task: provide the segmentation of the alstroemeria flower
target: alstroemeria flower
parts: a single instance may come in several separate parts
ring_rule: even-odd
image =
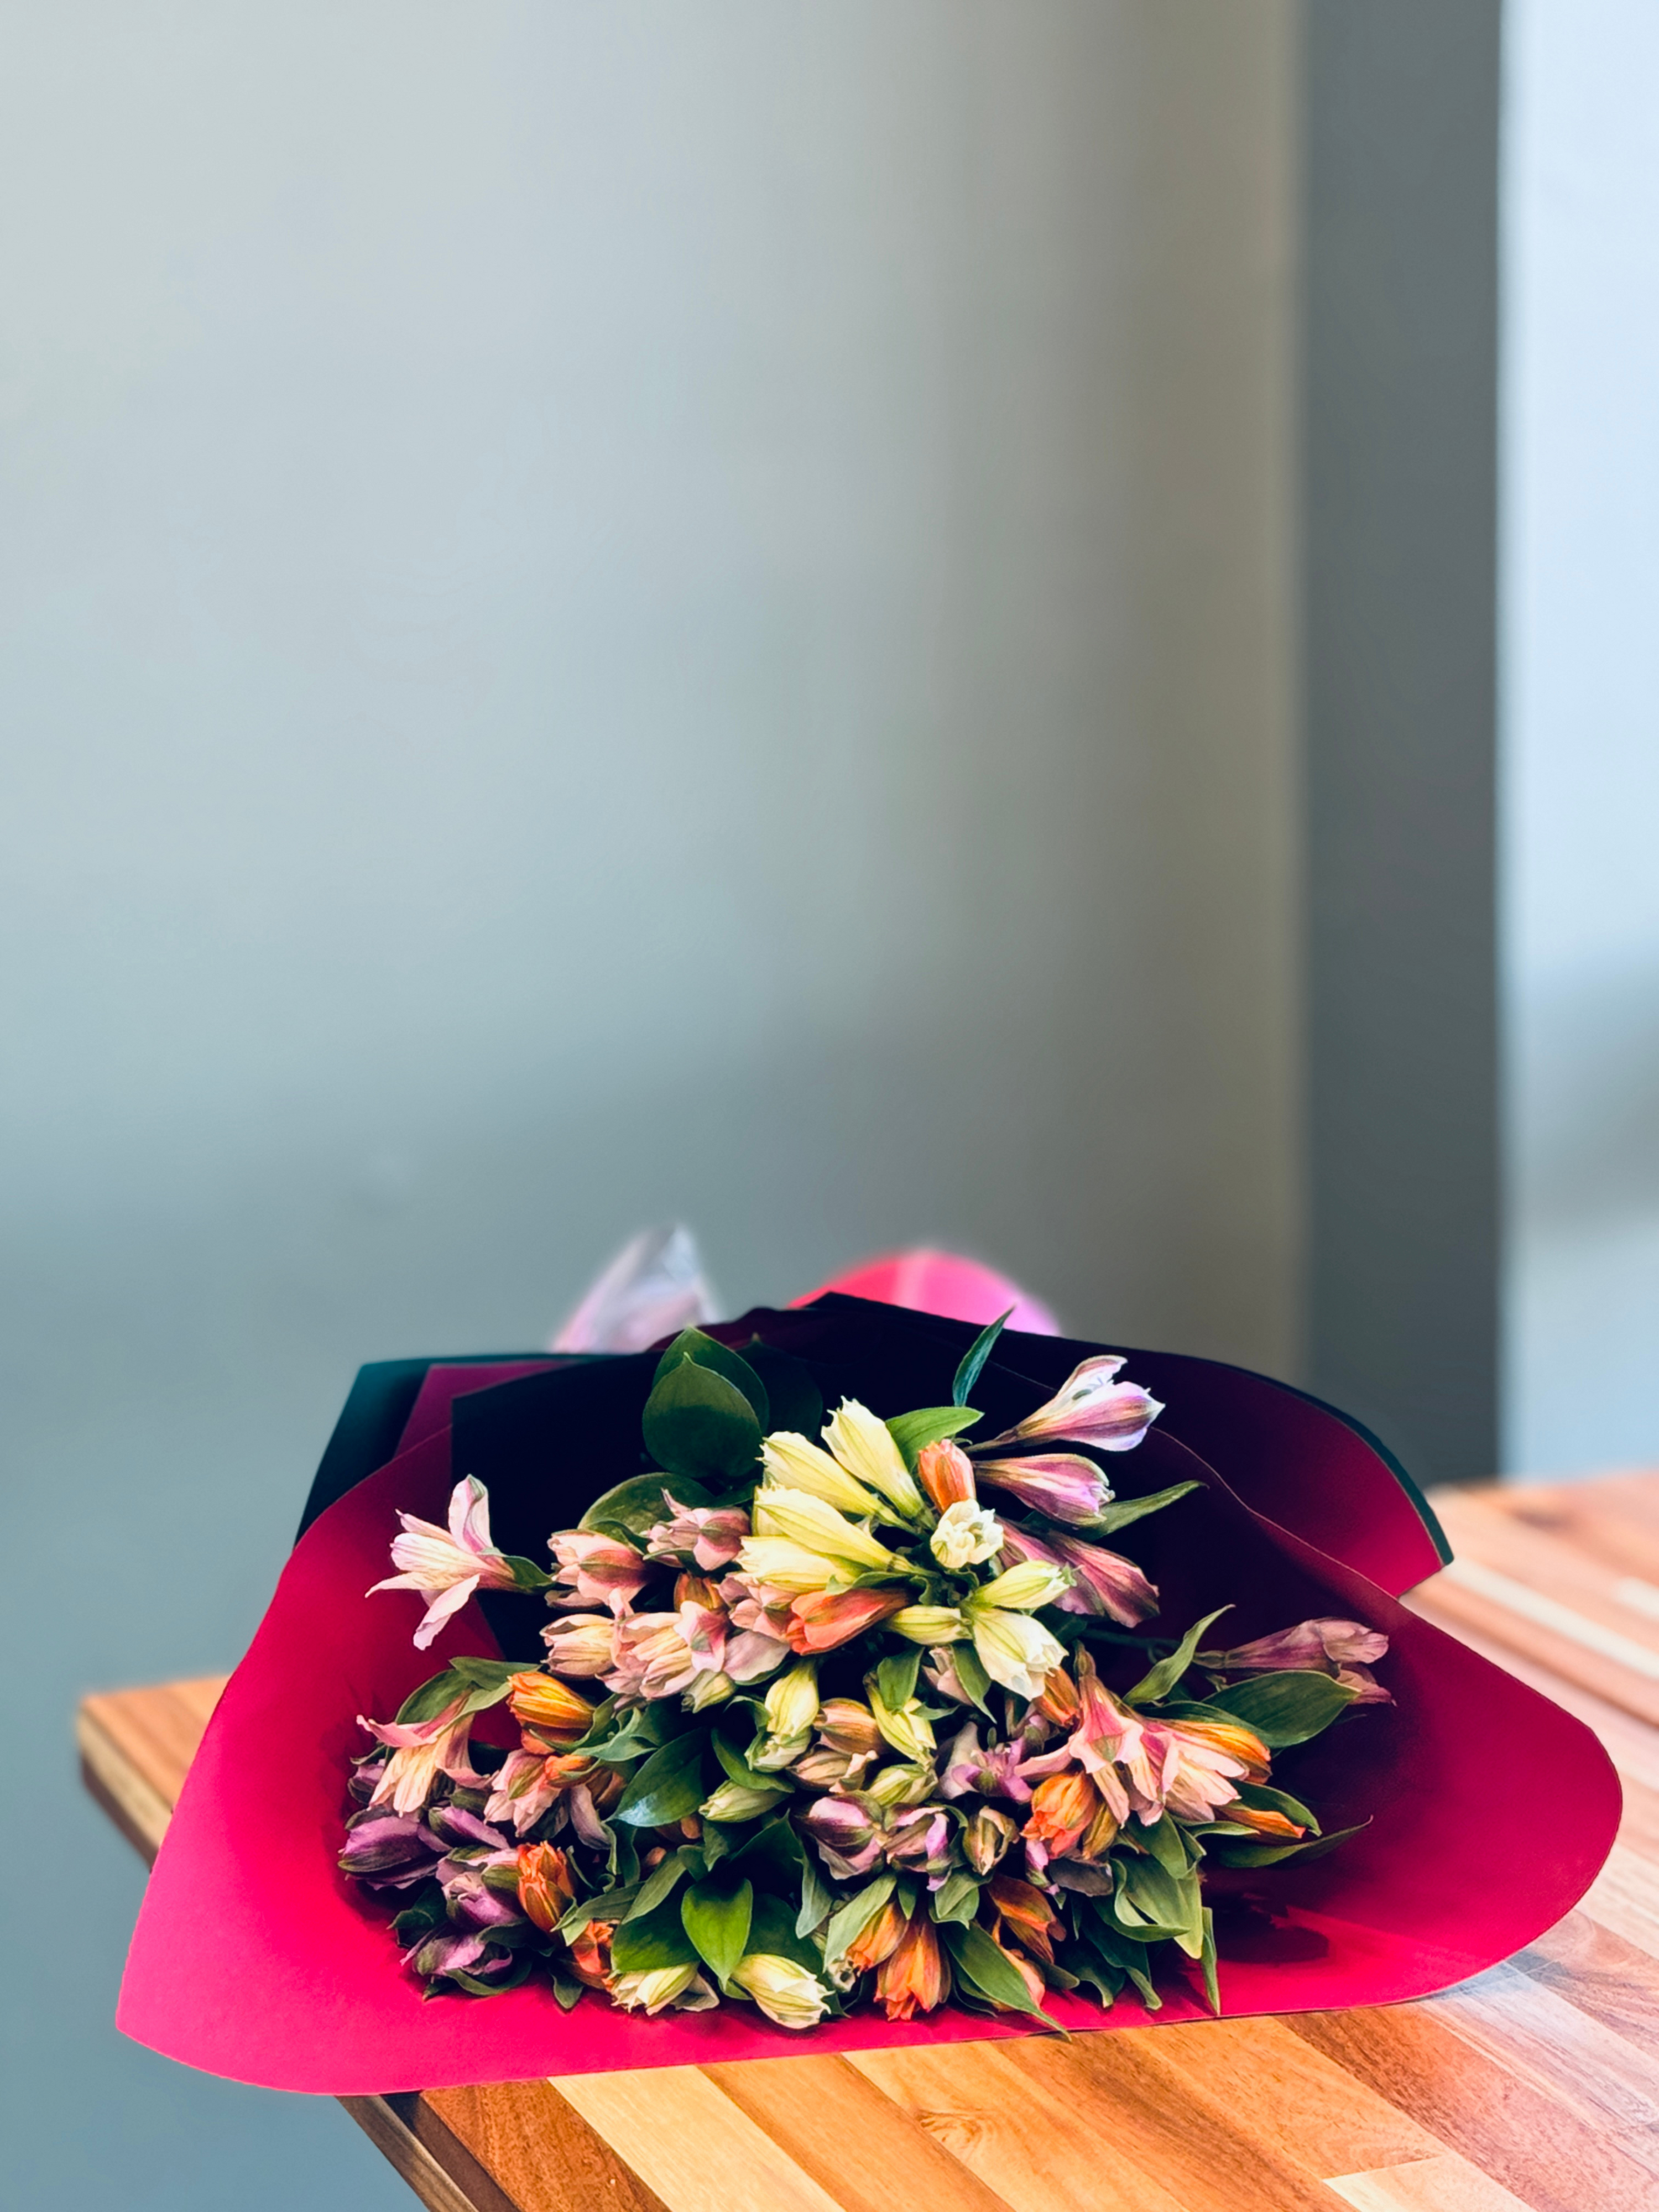
[[[946,1763],[939,1785],[940,1796],[952,1799],[971,1793],[1024,1803],[1032,1798],[1031,1778],[1050,1775],[1071,1761],[1067,1749],[1038,1754],[1024,1731],[1011,1741],[986,1747],[981,1743],[977,1722],[969,1722],[946,1747]]]
[[[601,1676],[614,1664],[615,1615],[609,1613],[568,1614],[543,1628],[541,1634],[548,1652],[548,1662],[556,1672],[582,1679]]]
[[[509,1710],[522,1726],[532,1727],[552,1749],[567,1750],[580,1741],[591,1725],[595,1707],[556,1675],[530,1670],[510,1677]]]
[[[835,1593],[819,1592],[798,1595],[792,1607],[787,1638],[791,1649],[802,1655],[824,1652],[845,1644],[900,1611],[908,1594],[906,1590],[876,1587]]]
[[[823,1439],[836,1460],[861,1484],[878,1492],[906,1522],[921,1519],[926,1510],[924,1498],[885,1424],[855,1400],[845,1399],[823,1430]]]
[[[1093,1525],[1114,1494],[1100,1469],[1083,1455],[1060,1453],[988,1461],[978,1465],[977,1473],[982,1483],[1007,1492],[1025,1505],[1066,1526],[1086,1528]]]
[[[750,1529],[749,1516],[738,1508],[705,1509],[684,1506],[665,1491],[665,1500],[672,1511],[673,1519],[652,1526],[647,1536],[647,1558],[690,1561],[707,1574],[735,1559]]]
[[[1054,1964],[1054,1941],[1065,1936],[1065,1927],[1042,1893],[1030,1883],[1015,1875],[998,1875],[988,1884],[987,1895],[1017,1942],[1025,1947],[1046,1964]]]
[[[490,1781],[484,1817],[493,1823],[511,1820],[516,1832],[521,1833],[541,1819],[561,1794],[561,1782],[549,1770],[555,1763],[534,1747],[522,1747],[509,1752]]]
[[[554,1532],[548,1542],[558,1565],[556,1602],[590,1606],[602,1603],[618,1617],[626,1612],[650,1575],[651,1567],[632,1547],[602,1533],[576,1529]]]
[[[439,1715],[428,1720],[404,1724],[376,1723],[359,1714],[357,1724],[392,1749],[392,1755],[382,1768],[369,1802],[372,1807],[389,1802],[397,1814],[411,1814],[423,1808],[441,1773],[474,1789],[487,1786],[487,1778],[473,1771],[468,1758],[471,1719],[459,1711],[465,1699],[458,1697]]]
[[[548,1843],[519,1846],[516,1856],[519,1900],[525,1915],[544,1933],[552,1933],[564,1912],[574,1903],[574,1889],[567,1854]]]
[[[1073,1585],[1053,1601],[1058,1609],[1097,1617],[1103,1615],[1131,1627],[1156,1613],[1158,1593],[1136,1563],[1103,1547],[1058,1532],[1041,1538],[1023,1528],[1006,1528],[1000,1558],[1008,1566],[1024,1561],[1042,1561],[1072,1571]]]
[[[779,1430],[763,1438],[761,1449],[763,1476],[772,1486],[812,1494],[842,1512],[858,1517],[873,1516],[882,1510],[883,1499],[878,1493],[854,1479],[837,1460],[797,1432]]]
[[[908,1924],[904,1914],[896,1903],[890,1898],[848,1948],[844,1959],[854,1977],[874,1969],[892,1955],[902,1938]]]
[[[723,1610],[687,1603],[674,1613],[635,1615],[619,1621],[616,1637],[616,1665],[603,1680],[615,1695],[653,1699],[681,1694],[700,1676],[722,1672],[728,1617]]]
[[[889,1707],[881,1695],[878,1677],[874,1674],[866,1679],[871,1709],[883,1739],[906,1760],[915,1763],[932,1757],[937,1746],[933,1727],[918,1699],[914,1695],[897,1707]]]
[[[963,1854],[970,1868],[981,1876],[988,1875],[1006,1855],[1018,1832],[1012,1818],[991,1805],[980,1807],[965,1822],[961,1839]]]
[[[651,2017],[667,2008],[702,2011],[719,2005],[717,1993],[695,1965],[612,1974],[606,1985],[614,2003],[626,2010],[642,2009]]]
[[[908,1605],[892,1616],[889,1627],[908,1641],[927,1647],[942,1646],[961,1640],[969,1633],[961,1609],[951,1607]]]
[[[924,1910],[919,1910],[908,1923],[896,1947],[878,1969],[874,1996],[884,2006],[888,2021],[907,2021],[936,2008],[948,1993],[951,1977],[934,1926]]]
[[[356,1816],[349,1826],[346,1847],[338,1862],[343,1871],[366,1879],[375,1887],[403,1887],[427,1878],[432,1872],[434,1856],[441,1856],[448,1845],[418,1819],[395,1814],[377,1814],[371,1811]]]
[[[1022,1832],[1026,1839],[1041,1844],[1048,1855],[1062,1856],[1074,1849],[1102,1807],[1103,1801],[1086,1772],[1077,1767],[1042,1779],[1033,1792],[1030,1814]]]
[[[793,1961],[775,1954],[760,1953],[745,1955],[730,1978],[774,2023],[791,2030],[801,2030],[817,2025],[827,2008],[829,1992],[812,1974]]]
[[[946,1506],[929,1540],[929,1547],[935,1559],[948,1571],[956,1571],[990,1560],[1002,1547],[1004,1530],[994,1512],[968,1500],[959,1500]]]
[[[813,1799],[799,1815],[799,1826],[814,1844],[833,1875],[846,1881],[863,1877],[880,1863],[883,1839],[866,1809],[853,1799],[825,1795]]]
[[[952,1836],[950,1818],[939,1806],[924,1804],[896,1814],[883,1844],[888,1865],[909,1874],[933,1876],[944,1874],[952,1864]]]
[[[1065,1649],[1049,1631],[1026,1613],[990,1606],[975,1606],[968,1616],[974,1648],[991,1680],[1018,1695],[1035,1698],[1040,1696],[1048,1674],[1065,1660]]]
[[[975,1612],[989,1607],[1030,1613],[1056,1602],[1072,1585],[1071,1571],[1053,1562],[1030,1559],[1006,1569],[972,1592],[964,1603],[963,1611],[971,1618]]]
[[[1150,1725],[1146,1733],[1152,1757],[1159,1762],[1162,1796],[1170,1812],[1182,1819],[1198,1821],[1211,1820],[1238,1796],[1235,1784],[1240,1779],[1262,1780],[1268,1771],[1269,1753],[1258,1737],[1240,1724],[1173,1721]]]
[[[1107,1451],[1124,1451],[1138,1445],[1163,1407],[1139,1385],[1114,1380],[1125,1363],[1122,1356],[1096,1356],[1081,1362],[1054,1395],[1011,1429],[971,1449],[976,1460],[983,1451],[1013,1443],[1054,1438],[1087,1443]]]
[[[947,1439],[924,1446],[917,1457],[916,1477],[931,1503],[942,1515],[956,1504],[977,1502],[974,1465],[957,1443]]]
[[[615,1923],[590,1920],[574,1936],[566,1939],[570,1967],[576,1978],[586,1986],[601,1990],[606,1990],[611,1976],[610,1943],[615,1930]]]
[[[757,1632],[778,1641],[784,1639],[796,1594],[739,1572],[727,1572],[718,1586],[720,1597],[727,1608],[733,1626],[738,1631]]]
[[[757,1539],[780,1539],[839,1564],[845,1563],[853,1572],[902,1569],[906,1564],[858,1523],[849,1520],[825,1501],[804,1492],[774,1487],[763,1485],[754,1499],[754,1530]],[[752,1564],[747,1545],[741,1554],[745,1571],[762,1573],[764,1578],[776,1579]]]
[[[423,1978],[447,1972],[477,1970],[488,1948],[483,1935],[447,1927],[426,1936],[403,1954],[401,1962]]]
[[[1093,1780],[1104,1802],[1120,1824],[1135,1809],[1149,1825],[1162,1812],[1161,1755],[1155,1759],[1150,1726],[1100,1680],[1089,1653],[1080,1648],[1075,1656],[1079,1717],[1066,1747]]]
[[[1351,1620],[1317,1617],[1226,1651],[1200,1653],[1199,1663],[1215,1674],[1304,1670],[1326,1672],[1355,1692],[1355,1703],[1391,1702],[1390,1693],[1370,1675],[1369,1665],[1387,1655],[1389,1637]]]
[[[393,1589],[417,1590],[429,1602],[412,1639],[416,1649],[427,1650],[445,1624],[481,1588],[501,1589],[542,1585],[543,1577],[533,1584],[521,1583],[514,1561],[491,1546],[488,1494],[483,1486],[469,1476],[455,1486],[451,1496],[447,1531],[409,1514],[398,1514],[404,1532],[392,1540],[392,1560],[400,1572],[373,1586],[369,1594]]]

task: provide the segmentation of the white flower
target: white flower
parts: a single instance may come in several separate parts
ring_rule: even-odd
[[[719,2003],[715,1992],[694,1965],[611,1975],[606,1985],[614,2003],[625,2009],[642,2008],[651,2016],[672,2005],[679,2009],[696,2010],[708,2009]]]
[[[479,1587],[505,1589],[520,1586],[513,1563],[491,1545],[488,1494],[484,1486],[469,1476],[455,1486],[450,1501],[447,1531],[409,1514],[399,1514],[404,1532],[392,1540],[392,1563],[403,1571],[374,1585],[369,1593],[394,1589],[416,1589],[428,1601],[428,1609],[413,1638],[416,1649],[428,1649],[448,1619],[459,1611]]]
[[[934,1558],[947,1570],[956,1571],[988,1560],[997,1553],[1003,1542],[1003,1528],[994,1512],[966,1499],[948,1505],[929,1541]]]
[[[781,1538],[829,1559],[852,1563],[858,1570],[902,1567],[904,1563],[860,1526],[845,1517],[825,1501],[804,1492],[765,1486],[757,1492],[752,1515],[757,1537]],[[746,1547],[743,1560],[748,1571],[748,1555]]]
[[[826,2009],[829,1993],[815,1976],[793,1961],[775,1954],[761,1953],[746,1955],[733,1972],[731,1981],[750,1996],[766,2016],[781,2027],[799,2031],[817,2025]]]
[[[1069,1569],[1048,1561],[1030,1559],[1004,1571],[971,1594],[966,1603],[970,1611],[981,1607],[994,1607],[1029,1613],[1054,1601],[1070,1588],[1073,1578]]]
[[[975,1650],[991,1679],[1018,1695],[1033,1698],[1041,1695],[1048,1674],[1065,1660],[1065,1649],[1046,1628],[1025,1613],[992,1607],[975,1610],[971,1616],[971,1634]]]
[[[853,1478],[833,1457],[798,1432],[779,1431],[763,1438],[761,1449],[764,1474],[773,1484],[817,1496],[842,1511],[863,1517],[879,1511],[882,1501],[877,1494]]]

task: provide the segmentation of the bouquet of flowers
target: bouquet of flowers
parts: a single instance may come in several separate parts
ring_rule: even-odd
[[[396,1908],[390,1935],[427,1992],[487,1997],[542,1978],[567,2008],[589,1990],[646,2014],[746,2004],[791,2030],[873,2004],[896,2021],[943,2005],[1044,2019],[1050,1992],[1082,1990],[1106,2008],[1129,1985],[1152,2010],[1166,1967],[1195,1978],[1219,2010],[1212,1885],[1218,1874],[1316,1857],[1342,1842],[1274,1770],[1274,1759],[1389,1692],[1370,1674],[1389,1638],[1354,1620],[1318,1617],[1231,1647],[1214,1608],[1171,1637],[1147,1634],[1159,1597],[1143,1568],[1103,1541],[1148,1515],[1179,1511],[1195,1480],[1118,1501],[1101,1461],[1138,1447],[1162,1407],[1110,1355],[1085,1358],[1047,1401],[988,1439],[969,1401],[1007,1316],[982,1330],[957,1365],[950,1404],[887,1414],[845,1396],[829,1417],[810,1368],[757,1339],[742,1353],[690,1328],[658,1362],[641,1422],[652,1471],[621,1481],[548,1540],[550,1570],[493,1547],[486,1488],[468,1474],[453,1486],[447,1529],[404,1513],[385,1589],[416,1590],[428,1607],[413,1639],[422,1649],[481,1589],[550,1605],[541,1659],[454,1657],[386,1720],[361,1718],[374,1746],[355,1765],[341,1869]]]

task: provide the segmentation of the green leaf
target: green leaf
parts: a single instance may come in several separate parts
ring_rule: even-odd
[[[713,1970],[722,1989],[745,1954],[752,1920],[754,1893],[751,1884],[745,1879],[733,1887],[728,1880],[707,1878],[689,1888],[680,1903],[684,1927],[701,1958]]]
[[[1244,1723],[1272,1750],[1297,1745],[1319,1734],[1345,1711],[1357,1693],[1331,1676],[1315,1671],[1295,1670],[1257,1676],[1212,1693],[1208,1704]]]
[[[981,1886],[979,1879],[964,1870],[958,1869],[951,1873],[931,1898],[932,1916],[936,1923],[953,1923],[965,1926],[972,1924],[976,1918]]]
[[[611,1816],[611,1820],[644,1828],[678,1822],[696,1809],[704,1795],[702,1783],[702,1755],[708,1739],[706,1731],[693,1730],[670,1741],[651,1755],[631,1778]]]
[[[1148,2012],[1161,2010],[1163,2002],[1146,1970],[1149,1962],[1146,1951],[1134,1942],[1126,1940],[1112,1924],[1103,1900],[1095,1899],[1094,1904],[1095,1918],[1083,1932],[1083,1938],[1109,1966],[1125,1972],[1138,1990]]]
[[[628,1920],[616,1928],[611,1944],[611,1966],[619,1972],[647,1972],[696,1964],[699,1955],[683,1923],[679,1901],[671,1896],[659,1904],[652,1912],[639,1918]]]
[[[777,1772],[764,1771],[753,1768],[744,1756],[730,1745],[722,1733],[717,1729],[713,1737],[713,1747],[724,1772],[730,1780],[746,1790],[787,1794],[793,1786],[787,1778]]]
[[[787,1431],[817,1441],[823,1425],[824,1407],[821,1390],[805,1363],[755,1338],[744,1347],[743,1355],[765,1387],[770,1409],[769,1431]]]
[[[874,1670],[875,1686],[884,1704],[890,1712],[898,1711],[915,1694],[921,1656],[921,1647],[910,1645],[902,1653],[883,1660]]]
[[[629,1920],[645,1917],[670,1895],[688,1870],[685,1854],[676,1852],[665,1858],[647,1875],[640,1886],[635,1899],[623,1917]]]
[[[1066,2032],[1046,2014],[1032,1996],[1017,1967],[985,1930],[975,1926],[963,1927],[947,1923],[941,1929],[942,1939],[958,1977],[987,2002],[1028,2014],[1063,2035]]]
[[[663,1352],[653,1376],[653,1385],[687,1359],[725,1378],[744,1396],[763,1433],[775,1425],[769,1407],[769,1393],[754,1366],[744,1357],[693,1327],[683,1331]]]
[[[808,1938],[823,1925],[835,1906],[835,1893],[824,1880],[813,1859],[803,1854],[800,1873],[800,1902],[795,1923],[795,1934],[801,1939]]]
[[[642,1415],[645,1445],[671,1474],[721,1486],[734,1483],[751,1468],[758,1456],[762,1431],[748,1397],[722,1375],[687,1358],[664,1374],[651,1392]]]
[[[469,1685],[451,1667],[417,1686],[404,1701],[395,1717],[396,1725],[409,1725],[435,1718],[465,1693]]]
[[[1198,1957],[1202,1943],[1201,1896],[1197,1875],[1189,1872],[1176,1877],[1152,1858],[1131,1859],[1124,1871],[1127,1900],[1150,1923],[1160,1929],[1192,1957]]]
[[[638,1886],[630,1884],[582,1899],[567,1909],[558,1922],[558,1932],[568,1938],[579,1931],[594,1919],[617,1923],[626,1919],[638,1896]]]
[[[1138,1498],[1115,1500],[1091,1521],[1088,1533],[1103,1535],[1110,1534],[1176,1502],[1190,1492],[1205,1487],[1198,1480],[1186,1480],[1158,1492]]]
[[[757,1889],[796,1900],[809,1863],[799,1837],[787,1816],[779,1815],[763,1825],[730,1859],[730,1871],[752,1881]]]
[[[885,1423],[908,1467],[913,1473],[921,1450],[927,1444],[953,1437],[975,1424],[982,1416],[969,1407],[951,1407],[920,1409],[890,1419]]]
[[[1137,1828],[1136,1836],[1165,1872],[1176,1881],[1185,1876],[1194,1863],[1182,1832],[1176,1822],[1166,1814],[1150,1827]]]
[[[1212,1911],[1206,1906],[1202,1912],[1202,1939],[1200,1960],[1206,1996],[1212,2013],[1218,2017],[1221,2012]]]
[[[708,1494],[701,1486],[684,1476],[672,1477],[663,1472],[629,1478],[606,1492],[586,1509],[577,1525],[581,1530],[592,1531],[606,1522],[620,1527],[635,1537],[644,1537],[652,1527],[669,1516],[663,1494],[665,1486],[672,1486],[678,1501],[690,1507],[704,1507],[708,1502]]]
[[[972,1642],[963,1642],[951,1647],[951,1663],[962,1689],[981,1711],[991,1717],[988,1701],[990,1686],[990,1677]]]
[[[954,1407],[964,1407],[995,1344],[1014,1309],[1012,1305],[1004,1313],[979,1333],[959,1364],[952,1383],[951,1400]]]
[[[1164,1697],[1176,1687],[1189,1667],[1200,1640],[1212,1622],[1231,1607],[1224,1605],[1191,1627],[1176,1650],[1155,1664],[1126,1695],[1131,1704],[1152,1703]]]
[[[894,1893],[896,1881],[891,1873],[878,1876],[839,1907],[830,1918],[823,1936],[825,1960],[832,1962],[842,1957],[859,1936],[868,1927]]]
[[[756,1895],[747,1947],[748,1954],[765,1954],[787,1958],[816,1975],[823,1974],[823,1959],[816,1945],[796,1933],[794,1912],[784,1900],[770,1895]]]
[[[1229,1838],[1215,1838],[1211,1852],[1217,1864],[1234,1868],[1259,1868],[1277,1864],[1290,1859],[1308,1860],[1324,1856],[1370,1824],[1365,1822],[1324,1835],[1296,1841],[1243,1843]]]
[[[607,1861],[608,1870],[614,1884],[623,1885],[638,1883],[640,1872],[639,1853],[634,1839],[626,1827],[614,1826],[602,1820],[599,1824],[609,1838]]]

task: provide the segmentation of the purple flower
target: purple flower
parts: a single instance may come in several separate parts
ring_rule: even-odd
[[[1139,1385],[1115,1380],[1125,1360],[1120,1356],[1102,1355],[1082,1361],[1053,1397],[1006,1431],[970,1449],[976,1461],[984,1450],[1015,1442],[1053,1439],[1084,1443],[1107,1451],[1124,1451],[1137,1446],[1163,1407]]]
[[[376,1887],[405,1887],[424,1878],[434,1871],[434,1854],[441,1854],[446,1846],[418,1820],[391,1814],[359,1817],[349,1829],[346,1848],[338,1862],[343,1872],[373,1881]]]
[[[832,1874],[844,1881],[866,1875],[881,1860],[883,1840],[866,1810],[852,1799],[827,1796],[816,1799],[799,1817],[799,1825],[816,1845]]]
[[[1000,1561],[1006,1566],[1032,1559],[1067,1567],[1073,1572],[1074,1583],[1054,1601],[1057,1609],[1095,1616],[1106,1615],[1130,1627],[1152,1616],[1158,1609],[1158,1592],[1137,1565],[1109,1550],[1056,1532],[1043,1539],[1011,1526],[1006,1528]]]
[[[1113,1498],[1112,1491],[1094,1462],[1080,1455],[1060,1453],[979,1462],[976,1472],[981,1483],[1009,1492],[1024,1504],[1060,1522],[1079,1528],[1090,1527]]]

